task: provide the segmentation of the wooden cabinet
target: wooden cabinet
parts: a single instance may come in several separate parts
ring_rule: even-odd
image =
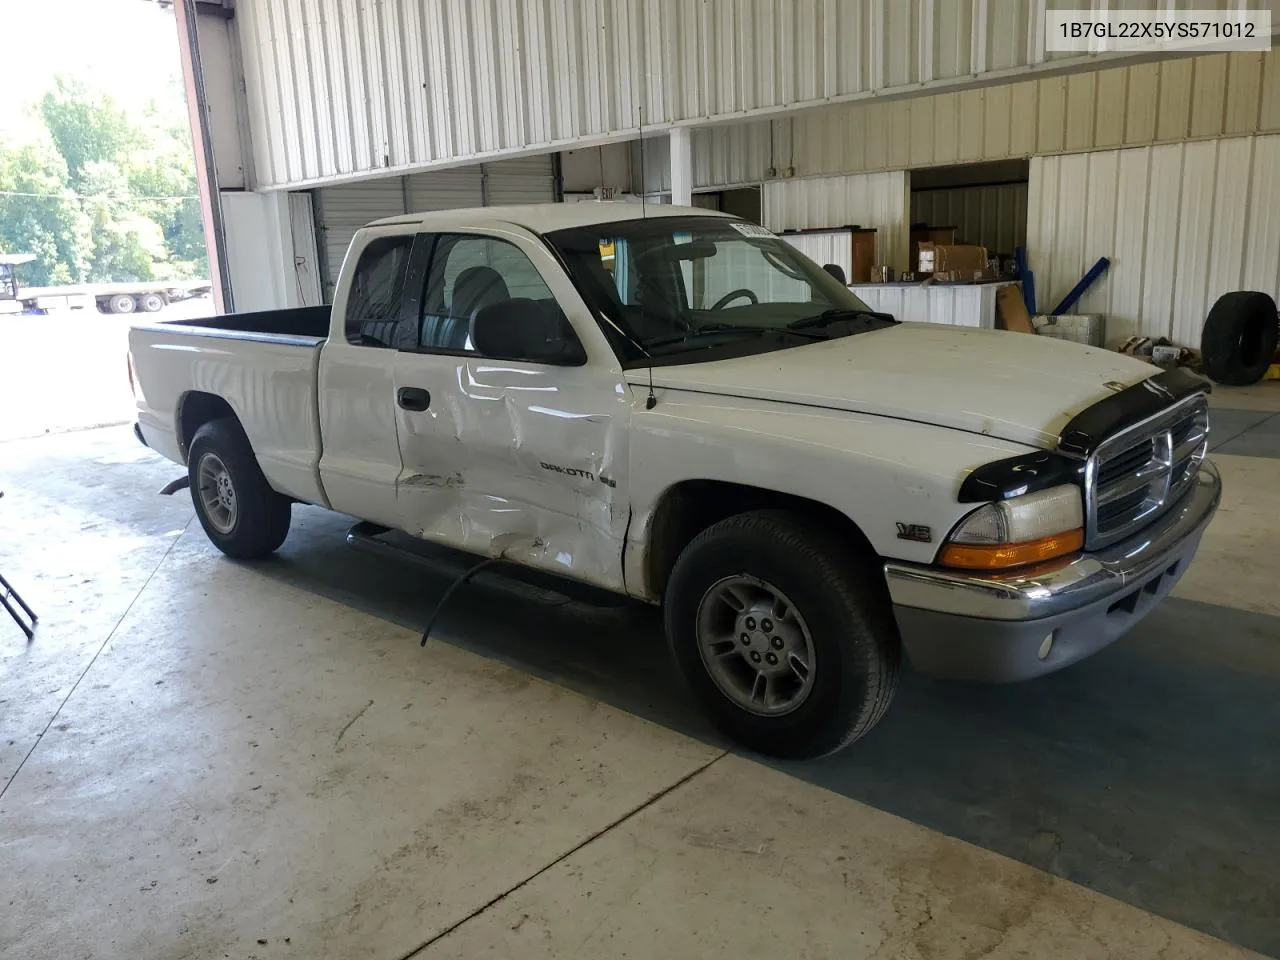
[[[877,264],[876,253],[876,229],[855,228],[851,231],[852,263],[852,269],[849,276],[849,283],[863,283],[871,281],[871,267]]]

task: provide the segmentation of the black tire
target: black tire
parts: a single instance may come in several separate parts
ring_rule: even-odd
[[[1235,291],[1223,295],[1215,302],[1208,315],[1202,335],[1201,352],[1205,372],[1213,381],[1226,385],[1248,385],[1258,382],[1274,362],[1280,329],[1276,302],[1266,293],[1251,291]]]
[[[110,312],[114,314],[133,314],[137,308],[137,301],[132,295],[113,295],[108,301]]]
[[[142,311],[148,313],[153,313],[161,311],[166,304],[165,298],[161,295],[153,292],[145,294],[140,298],[139,305]]]
[[[247,437],[237,420],[224,418],[208,422],[198,429],[191,443],[188,459],[189,483],[195,511],[211,542],[227,556],[237,559],[253,559],[267,556],[279,548],[287,536],[291,520],[291,501],[273,490],[262,473]],[[209,457],[208,465],[212,470],[215,461],[225,467],[234,496],[235,509],[227,529],[211,514],[201,490],[201,469]]]
[[[879,562],[858,545],[850,544],[804,516],[783,511],[759,511],[731,517],[708,528],[687,546],[676,563],[665,596],[666,631],[673,656],[690,687],[716,726],[730,738],[759,753],[786,758],[811,758],[831,754],[866,734],[882,718],[895,692],[901,657],[900,640]],[[769,717],[750,712],[725,693],[709,671],[700,652],[698,624],[700,606],[715,585],[735,575],[756,578],[781,591],[806,624],[813,647],[813,679],[808,693],[791,712]]]

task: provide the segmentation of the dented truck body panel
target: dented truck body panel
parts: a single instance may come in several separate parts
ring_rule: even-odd
[[[405,353],[396,358],[397,382],[430,384],[431,402],[427,411],[398,411],[397,424],[402,462],[397,484],[398,527],[423,538],[489,557],[499,557],[617,591],[623,590],[622,547],[626,528],[629,448],[627,438],[629,408],[620,378],[589,366],[550,369],[531,364]]]

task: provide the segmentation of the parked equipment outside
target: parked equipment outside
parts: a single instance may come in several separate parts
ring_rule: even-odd
[[[891,702],[903,655],[918,669],[935,675],[997,681],[1025,680],[1063,667],[1111,643],[1148,613],[1185,571],[1220,498],[1219,474],[1207,460],[1208,386],[1196,377],[1074,343],[1002,332],[902,323],[869,310],[841,283],[762,227],[706,210],[588,203],[453,211],[380,220],[355,235],[332,306],[134,326],[129,339],[141,440],[188,470],[194,506],[211,541],[233,558],[263,557],[286,539],[292,502],[312,503],[443,544],[663,606],[669,647],[691,687],[719,727],[750,748],[782,757],[832,753],[872,729]]]
[[[44,287],[25,287],[19,284],[14,267],[36,260],[33,254],[0,254],[0,313],[9,313],[95,307],[101,312],[114,314],[153,313],[161,311],[169,303],[206,295],[212,290],[209,280],[136,282],[64,285]]]

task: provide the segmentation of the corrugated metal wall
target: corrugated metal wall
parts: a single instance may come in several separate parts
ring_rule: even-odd
[[[241,43],[258,187],[306,185],[384,169],[407,171],[415,167],[634,131],[643,106],[645,123],[658,128],[671,123],[740,116],[846,99],[954,85],[1044,62],[1042,23],[1047,0],[555,0],[238,0],[235,16]],[[1175,0],[1178,7],[1221,5],[1221,0]],[[1166,6],[1165,0],[1130,0],[1137,7]]]
[[[1051,309],[1100,255],[1113,260],[1109,273],[1089,290],[1076,311],[1106,314],[1109,340],[1135,333],[1167,337],[1180,344],[1197,346],[1207,311],[1219,294],[1238,289],[1260,290],[1280,297],[1280,135],[1223,139],[1032,159],[1030,168],[1028,249],[1041,311]]]
[[[794,167],[798,177],[951,164],[1179,141],[1186,139],[1280,131],[1280,52],[1217,54],[988,87],[977,90],[876,103],[858,103],[802,112],[788,118],[698,128],[693,133],[694,188],[757,183],[767,179],[767,170]],[[658,131],[646,138],[645,173],[650,193],[669,190],[669,152],[666,134]],[[639,155],[633,146],[634,169],[639,170]]]
[[[834,264],[841,268],[846,278],[850,278],[853,273],[853,257],[852,238],[849,231],[828,232],[816,231],[811,232],[782,234],[782,238],[814,262],[820,265]]]
[[[1016,247],[1026,244],[1028,193],[1027,182],[986,186],[975,186],[919,191],[911,193],[911,223],[928,223],[932,226],[953,226],[957,228],[957,242],[983,245],[988,251],[1012,254]]]
[[[876,229],[877,261],[903,270],[907,266],[909,213],[908,174],[902,170],[880,173],[767,182],[762,188],[762,216],[764,225],[774,230],[857,225]]]
[[[407,213],[510,204],[554,202],[555,186],[551,156],[545,155],[421,173],[403,177],[388,177],[320,188],[315,191],[316,227],[324,260],[325,299],[331,300],[343,258],[356,230],[373,220]]]

